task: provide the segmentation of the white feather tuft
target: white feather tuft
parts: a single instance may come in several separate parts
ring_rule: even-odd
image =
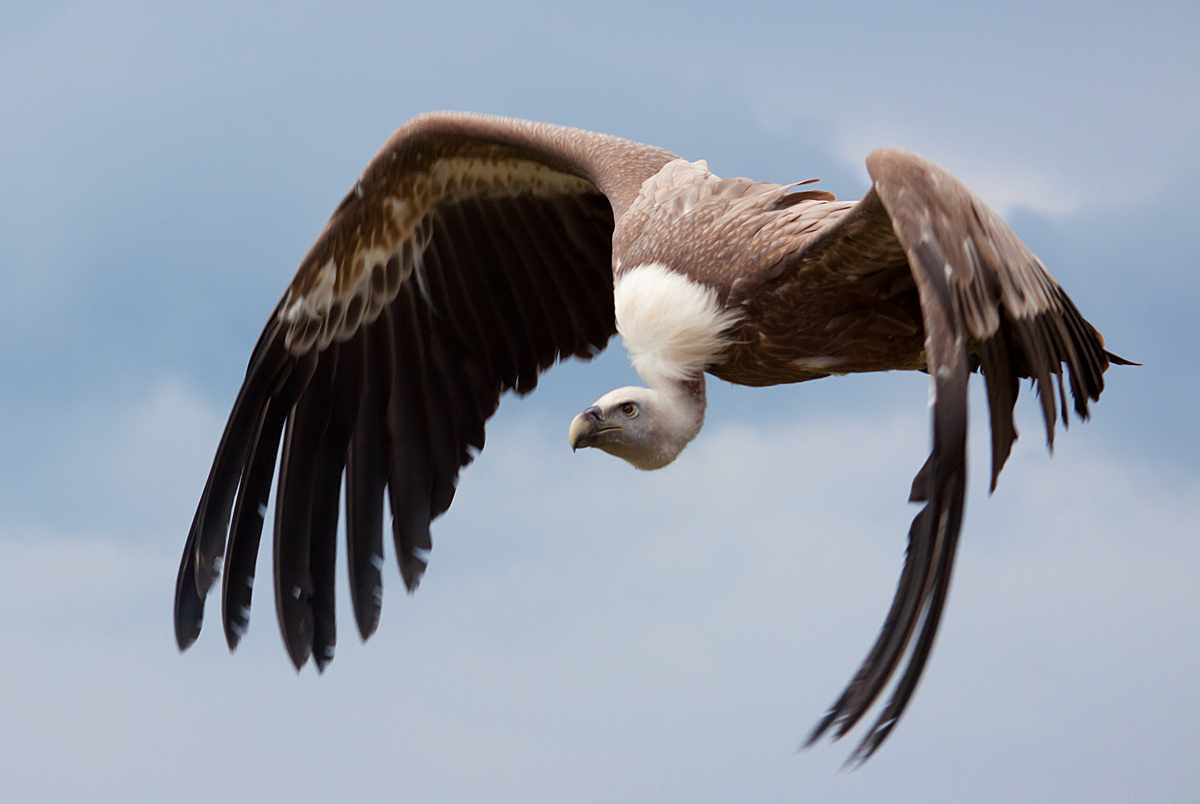
[[[729,344],[728,330],[738,321],[739,313],[721,308],[714,290],[660,264],[652,263],[633,268],[618,277],[614,289],[616,323],[635,370],[653,389],[668,390],[676,383],[698,377]]]

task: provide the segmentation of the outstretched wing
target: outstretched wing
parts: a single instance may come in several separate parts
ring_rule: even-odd
[[[274,528],[274,571],[277,612],[288,652],[298,668],[313,654],[319,668],[332,658],[335,641],[334,574],[340,489],[345,474],[348,561],[355,617],[364,639],[375,630],[380,609],[384,494],[389,498],[396,551],[405,585],[414,590],[425,567],[430,521],[450,507],[459,471],[484,444],[484,425],[506,390],[529,393],[541,372],[563,357],[596,355],[615,331],[612,295],[611,239],[614,225],[647,177],[675,156],[667,151],[581,130],[479,115],[439,114],[416,117],[393,135],[342,202],[301,265],[256,345],[189,533],[177,581],[175,619],[177,643],[186,649],[200,633],[205,595],[224,565],[223,618],[227,642],[235,647],[248,622],[254,567],[281,436],[283,443]]]
[[[992,489],[1016,437],[1012,413],[1021,377],[1033,377],[1042,403],[1048,441],[1052,447],[1059,396],[1064,427],[1068,418],[1063,376],[1066,365],[1076,413],[1086,420],[1089,400],[1098,399],[1108,362],[1125,362],[1105,351],[1101,335],[1084,319],[1056,281],[999,216],[952,175],[926,159],[899,149],[873,151],[866,162],[874,183],[871,191],[835,225],[816,239],[804,256],[847,278],[858,278],[906,259],[916,284],[925,335],[925,364],[932,381],[932,452],[914,480],[910,500],[926,502],[911,525],[907,554],[896,595],[878,639],[850,684],[810,735],[809,745],[831,729],[836,739],[847,733],[868,711],[908,652],[908,661],[885,708],[850,759],[867,759],[890,733],[912,695],[927,660],[943,610],[962,521],[966,484],[967,392],[969,373],[976,364],[986,380],[992,433]]]

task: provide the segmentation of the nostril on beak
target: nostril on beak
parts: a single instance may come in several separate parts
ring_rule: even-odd
[[[602,419],[602,413],[601,409],[597,406],[592,406],[584,411],[585,414],[590,416],[594,419],[598,420]]]

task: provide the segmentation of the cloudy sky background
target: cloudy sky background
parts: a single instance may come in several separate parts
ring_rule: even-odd
[[[1191,801],[1200,785],[1200,449],[1197,305],[1200,301],[1200,10],[1193,4],[1006,4],[970,13],[957,4],[591,4],[318,4],[19,2],[0,5],[0,716],[0,799],[15,801],[280,801],[297,799],[535,802],[682,801]],[[250,633],[231,659],[213,616],[195,648],[179,656],[169,623],[176,563],[218,436],[258,332],[303,253],[363,166],[395,127],[421,110],[487,111],[609,131],[708,160],[715,173],[789,182],[814,177],[843,198],[866,191],[863,157],[878,144],[911,147],[948,166],[1004,213],[1117,352],[1146,366],[1113,371],[1092,423],[1073,422],[1049,459],[1028,394],[1017,408],[1022,437],[993,497],[986,496],[986,430],[976,384],[972,493],[947,616],[917,697],[886,747],[860,771],[838,771],[851,745],[795,749],[856,668],[880,626],[899,574],[909,518],[907,488],[928,447],[923,375],[854,377],[762,391],[712,384],[707,430],[669,470],[645,476],[601,454],[572,455],[564,442],[570,416],[631,375],[623,351],[551,371],[532,398],[505,401],[450,513],[435,524],[432,564],[418,595],[406,597],[391,569],[379,634],[361,646],[343,596],[339,656],[325,675],[293,672],[279,641],[267,586],[258,594]]]

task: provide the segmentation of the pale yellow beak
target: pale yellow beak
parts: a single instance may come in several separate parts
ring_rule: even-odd
[[[568,435],[570,444],[573,450],[591,446],[600,434],[617,428],[610,426],[605,426],[601,410],[597,406],[592,406],[575,417],[571,422]]]

